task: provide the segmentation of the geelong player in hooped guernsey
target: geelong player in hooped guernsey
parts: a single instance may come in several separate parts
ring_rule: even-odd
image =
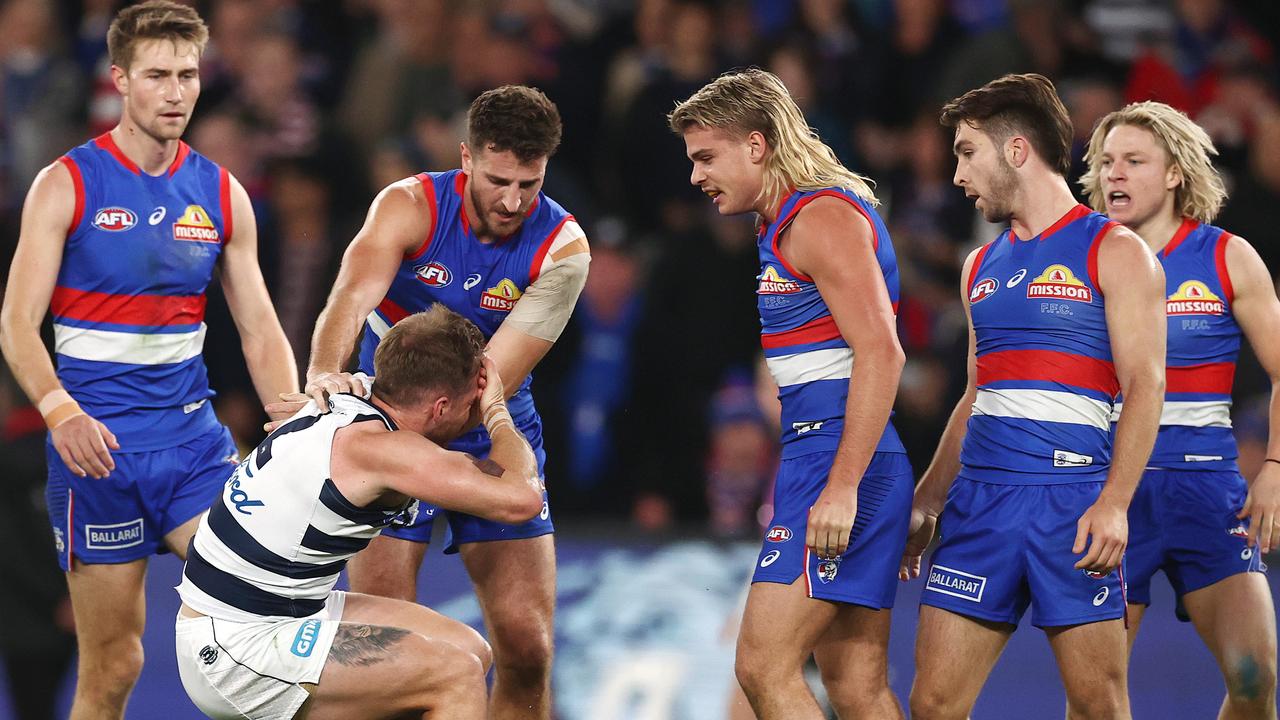
[[[1247,241],[1211,224],[1227,194],[1210,157],[1216,152],[1207,133],[1179,111],[1159,102],[1134,103],[1105,117],[1094,130],[1086,157],[1088,169],[1081,182],[1093,206],[1134,230],[1149,244],[1164,268],[1168,335],[1165,396],[1157,441],[1129,512],[1130,542],[1127,560],[1130,644],[1136,636],[1150,599],[1155,572],[1163,570],[1178,598],[1178,617],[1191,620],[1219,663],[1227,691],[1220,716],[1236,718],[1276,718],[1276,637],[1274,605],[1260,556],[1280,546],[1280,392],[1280,307],[1269,270]],[[1242,337],[1246,337],[1273,383],[1267,460],[1249,481],[1240,474],[1230,415],[1234,371]],[[1115,408],[1121,422],[1128,411],[1127,403]]]
[[[803,678],[803,661],[814,654],[829,696],[841,717],[901,717],[901,709],[886,683],[886,649],[897,565],[904,545],[913,478],[901,443],[889,419],[904,358],[894,326],[899,284],[894,251],[867,181],[844,167],[810,129],[779,78],[757,69],[723,75],[678,105],[669,118],[670,129],[683,137],[693,168],[690,180],[711,198],[721,214],[757,213],[761,217],[758,302],[766,362],[780,389],[783,451],[774,491],[774,513],[757,561],[738,640],[736,675],[753,709],[759,718],[823,718]]]
[[[122,10],[108,31],[112,79],[124,102],[119,126],[66,154],[40,174],[29,192],[0,322],[3,351],[24,391],[37,403],[49,427],[47,501],[58,558],[67,575],[79,649],[79,670],[71,718],[119,718],[140,670],[146,558],[169,550],[183,557],[197,521],[235,465],[237,447],[214,413],[203,359],[205,292],[216,268],[242,340],[246,363],[263,401],[297,388],[296,368],[258,268],[255,221],[247,193],[229,173],[179,140],[200,93],[199,62],[208,31],[193,9],[174,3],[153,0]],[[47,310],[53,315],[55,369],[39,337],[39,327]]]
[[[543,462],[542,427],[530,393],[530,373],[561,334],[585,282],[590,255],[586,238],[575,218],[541,191],[548,160],[559,144],[562,124],[554,104],[538,90],[521,86],[506,86],[482,93],[469,108],[467,141],[461,144],[462,170],[443,173],[424,173],[390,185],[374,201],[365,224],[347,250],[332,295],[316,326],[306,391],[321,402],[326,393],[359,390],[351,376],[340,371],[361,329],[360,364],[367,371],[381,338],[399,319],[439,302],[479,325],[510,398],[510,409],[517,425]],[[549,718],[555,581],[555,563],[550,508],[546,505],[538,516],[514,526],[450,511],[446,550],[460,552],[477,591],[494,646],[496,675],[493,697],[494,717]],[[394,529],[375,539],[349,566],[353,590],[412,600],[416,597],[417,576],[436,512],[427,506],[412,527]],[[488,436],[476,428],[450,446],[483,457],[489,450]]]
[[[970,320],[969,384],[915,493],[909,545],[901,563],[903,580],[916,575],[941,513],[940,541],[928,570],[917,636],[917,673],[911,695],[912,718],[967,718],[995,661],[1027,608],[1052,645],[1070,704],[1080,717],[1128,718],[1125,653],[1123,556],[1127,537],[1126,511],[1155,437],[1162,393],[1164,334],[1162,273],[1150,251],[1131,231],[1076,202],[1064,178],[1070,167],[1071,122],[1051,83],[1040,75],[1006,75],[944,106],[942,124],[955,129],[956,182],[989,222],[1010,221],[1012,227],[971,254],[964,264],[961,292]],[[1130,404],[1113,441],[1110,424],[1113,403],[1122,390]]]

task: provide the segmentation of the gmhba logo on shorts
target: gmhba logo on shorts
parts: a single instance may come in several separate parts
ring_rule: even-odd
[[[975,575],[944,566],[934,565],[930,570],[926,590],[964,599],[974,602],[981,602],[987,578],[983,576]]]

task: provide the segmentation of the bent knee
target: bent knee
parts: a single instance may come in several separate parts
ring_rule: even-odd
[[[924,689],[917,686],[912,688],[909,698],[909,706],[911,717],[915,720],[946,720],[966,718],[970,709],[952,693],[943,692],[937,689]]]
[[[1246,654],[1227,662],[1225,677],[1229,701],[1234,705],[1242,706],[1265,705],[1273,702],[1277,684],[1276,675],[1276,660],[1274,656],[1262,658],[1252,654]]]
[[[737,649],[734,670],[739,684],[748,695],[758,695],[770,688],[780,686],[790,676],[802,676],[802,668],[782,661],[778,656],[749,647],[740,642]]]
[[[533,673],[549,673],[553,658],[554,646],[551,629],[540,622],[532,622],[524,624],[508,624],[504,626],[495,626],[492,630],[493,651],[491,656],[496,664],[501,668],[514,671]]]
[[[100,643],[83,643],[79,648],[80,657],[79,662],[80,668],[77,683],[81,689],[109,695],[129,692],[141,674],[144,662],[144,652],[141,638],[123,637]]]
[[[1088,697],[1068,697],[1068,720],[1110,720],[1120,717],[1127,717],[1127,698],[1122,693],[1109,692],[1090,693]]]

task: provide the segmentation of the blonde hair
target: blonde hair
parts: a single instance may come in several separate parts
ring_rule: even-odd
[[[1146,101],[1128,105],[1105,116],[1094,129],[1085,156],[1088,169],[1079,181],[1094,209],[1100,212],[1105,211],[1105,200],[1101,180],[1101,164],[1105,138],[1112,129],[1119,126],[1132,126],[1148,130],[1167,153],[1170,166],[1180,169],[1181,182],[1175,189],[1175,208],[1179,214],[1207,224],[1214,219],[1224,203],[1227,193],[1220,175],[1212,163],[1211,157],[1219,154],[1207,133],[1184,113],[1163,103]]]
[[[678,135],[693,127],[717,128],[743,134],[758,131],[765,137],[770,150],[765,160],[765,182],[760,195],[772,205],[782,200],[791,189],[806,191],[835,187],[847,189],[873,205],[879,204],[871,189],[872,181],[843,166],[832,151],[806,122],[802,113],[779,78],[768,71],[752,68],[747,70],[723,74],[677,105],[668,116],[669,127]]]

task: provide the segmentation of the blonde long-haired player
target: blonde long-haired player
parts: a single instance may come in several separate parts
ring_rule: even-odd
[[[823,718],[802,674],[803,664],[813,654],[830,698],[841,717],[900,718],[903,712],[887,686],[886,652],[897,562],[904,546],[912,484],[911,469],[890,418],[904,357],[894,329],[899,276],[892,246],[867,180],[843,167],[811,129],[778,77],[754,69],[722,75],[676,107],[669,117],[670,128],[684,138],[693,169],[690,181],[705,192],[723,215],[756,212],[761,222],[758,300],[766,361],[781,391],[783,452],[774,497],[775,514],[759,555],[738,640],[735,674],[760,718]]]
[[[1276,718],[1276,628],[1273,602],[1261,568],[1261,555],[1280,546],[1280,392],[1280,310],[1271,276],[1257,252],[1245,240],[1211,224],[1227,196],[1212,159],[1216,151],[1207,133],[1181,112],[1163,103],[1142,101],[1105,116],[1092,134],[1086,157],[1088,170],[1080,181],[1093,207],[1134,230],[1155,252],[1165,270],[1168,323],[1165,400],[1156,445],[1129,512],[1130,540],[1126,559],[1130,650],[1151,597],[1150,584],[1156,570],[1163,570],[1179,598],[1179,618],[1190,620],[1218,662],[1228,688],[1221,718]],[[1250,483],[1240,475],[1230,420],[1231,392],[1236,358],[1243,335],[1272,379],[1271,428],[1266,462]]]

